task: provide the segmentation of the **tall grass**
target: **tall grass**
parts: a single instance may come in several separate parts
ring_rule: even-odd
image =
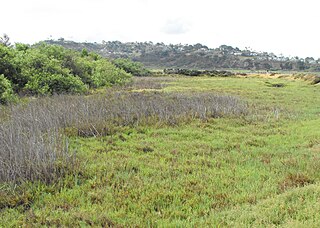
[[[44,106],[41,106],[42,101],[30,103],[27,107],[18,106],[12,107],[10,120],[5,122],[0,125],[0,182],[12,181],[17,182],[25,180],[33,181],[38,180],[49,182],[58,177],[63,175],[64,169],[58,165],[58,162],[64,166],[64,164],[72,164],[73,157],[69,152],[67,140],[59,131],[59,122],[57,118],[53,118],[54,112],[46,111]]]
[[[10,113],[0,125],[0,182],[31,180],[41,180],[49,182],[63,174],[67,165],[73,166],[74,156],[69,150],[66,134],[67,129],[71,129],[72,134],[78,136],[96,136],[108,134],[108,128],[113,125],[169,124],[174,124],[196,118],[206,119],[227,116],[240,116],[247,113],[247,105],[236,97],[228,96],[221,96],[210,93],[203,93],[191,94],[175,93],[169,94],[156,92],[150,93],[143,93],[119,91],[108,91],[105,95],[83,96],[73,96],[63,95],[38,99],[31,101],[27,104],[22,104],[10,107]]]
[[[168,85],[168,83],[173,82],[177,80],[177,77],[175,78],[169,76],[166,76],[162,77],[138,77],[140,78],[134,77],[130,83],[127,83],[125,87],[134,90],[157,90],[162,89]]]

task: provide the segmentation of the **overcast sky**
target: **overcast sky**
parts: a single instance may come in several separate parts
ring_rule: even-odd
[[[195,0],[191,1],[187,0],[6,0],[1,3],[0,35],[7,33],[13,42],[33,43],[50,38],[57,39],[61,37],[69,40],[80,41],[97,42],[118,40],[123,42],[132,41],[137,41],[141,42],[148,41],[178,44],[193,44],[200,43],[212,48],[225,44],[241,48],[250,47],[254,50],[273,52],[278,55],[308,57],[320,58],[320,0],[314,0]]]

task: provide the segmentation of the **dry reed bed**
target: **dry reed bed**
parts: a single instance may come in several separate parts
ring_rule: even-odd
[[[235,97],[229,96],[221,96],[209,93],[188,94],[176,93],[139,93],[119,91],[108,91],[105,95],[86,96],[72,96],[64,95],[42,98],[33,100],[26,104],[15,105],[10,107],[10,115],[7,120],[0,124],[0,182],[18,182],[27,180],[32,181],[38,180],[49,182],[62,175],[68,167],[73,165],[74,155],[68,148],[68,141],[65,133],[67,128],[76,129],[77,136],[97,136],[107,134],[108,127],[114,125],[121,125],[162,124],[176,124],[182,121],[197,118],[204,119],[228,116],[241,116],[247,113],[247,104]]]
[[[134,77],[132,81],[124,86],[132,90],[157,90],[162,89],[167,86],[170,82],[174,82],[177,81],[177,77],[164,76],[162,76],[157,77]]]

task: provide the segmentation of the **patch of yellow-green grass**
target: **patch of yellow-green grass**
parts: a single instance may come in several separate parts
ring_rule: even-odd
[[[253,109],[262,109],[260,108],[272,109],[280,111],[282,110],[291,115],[312,116],[316,117],[320,117],[320,105],[316,105],[320,103],[320,93],[318,85],[312,85],[304,81],[294,81],[283,78],[279,78],[267,79],[258,77],[256,78],[249,78],[233,77],[227,78],[211,77],[195,77],[191,78],[185,77],[170,83],[171,86],[169,86],[163,89],[168,92],[174,91],[193,92],[205,91],[221,94],[235,95],[245,99],[251,103]],[[283,87],[273,87],[274,84],[283,84]]]
[[[255,205],[246,205],[240,208],[235,207],[235,208],[229,211],[219,214],[219,219],[213,223],[219,223],[223,226],[236,227],[261,227],[270,226],[293,227],[320,227],[320,184],[312,184],[304,187],[298,187],[272,198],[269,198],[260,202]],[[212,219],[215,220],[214,216]]]

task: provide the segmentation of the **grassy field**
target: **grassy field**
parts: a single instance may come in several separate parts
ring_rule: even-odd
[[[163,124],[149,123],[132,126],[117,126],[112,133],[98,137],[82,137],[69,135],[69,143],[72,151],[76,151],[77,163],[74,171],[51,184],[35,183],[28,183],[13,190],[5,185],[0,189],[2,204],[0,215],[0,227],[32,226],[67,226],[162,227],[243,227],[253,226],[320,227],[320,85],[312,85],[306,81],[287,78],[266,78],[258,77],[211,78],[207,77],[179,77],[157,78],[149,85],[148,79],[139,79],[134,86],[125,89],[146,93],[157,91],[167,94],[180,93],[190,96],[195,93],[211,93],[219,95],[232,95],[247,103],[249,112],[244,115],[236,115],[202,119],[196,118],[180,121],[173,124]]]

